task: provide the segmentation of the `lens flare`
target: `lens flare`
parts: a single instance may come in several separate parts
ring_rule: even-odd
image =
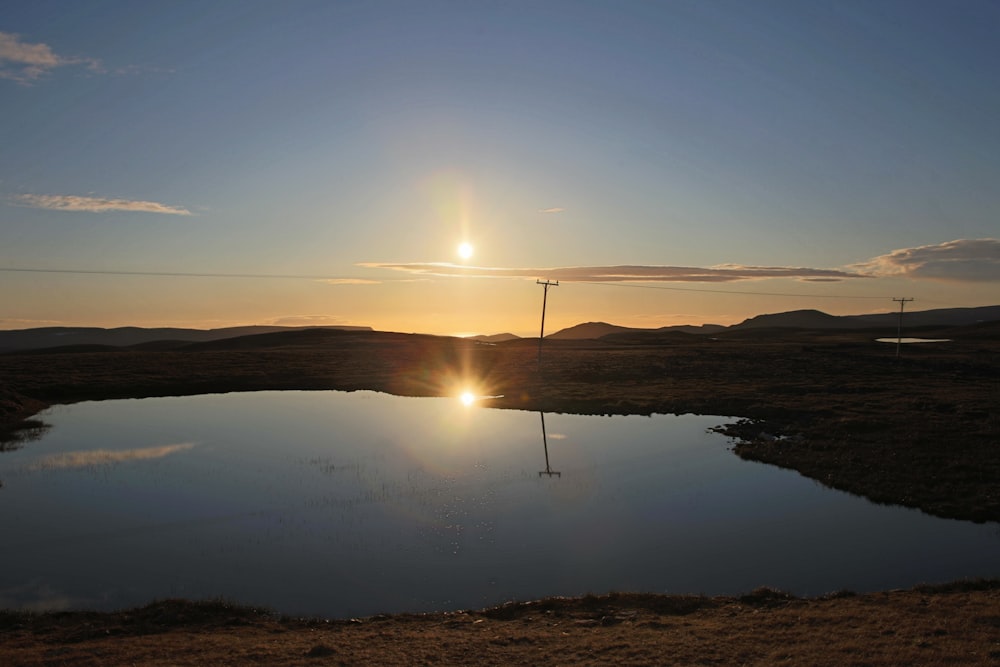
[[[460,394],[460,399],[463,404],[467,406],[471,405],[476,401],[476,396],[471,392],[467,391]]]
[[[462,259],[470,259],[474,252],[474,248],[469,242],[464,242],[459,245],[457,251],[459,255]]]

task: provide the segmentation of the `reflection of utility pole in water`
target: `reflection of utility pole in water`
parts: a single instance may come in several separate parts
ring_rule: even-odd
[[[544,418],[544,413],[540,412],[543,440],[543,445],[545,456],[546,469],[538,473],[540,478],[544,474],[550,477],[555,476],[559,476],[561,479],[561,472],[551,470],[548,455],[546,430]]]
[[[548,280],[536,280],[536,284],[544,285],[543,304],[541,323],[541,328],[539,340],[538,357],[538,370],[541,371],[542,346],[544,335],[544,326],[547,297],[547,291],[550,286],[557,286],[559,285],[558,281],[552,282]]]

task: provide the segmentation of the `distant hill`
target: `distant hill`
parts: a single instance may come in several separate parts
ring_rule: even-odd
[[[486,335],[477,335],[468,337],[469,340],[473,340],[481,342],[494,343],[504,342],[521,338],[519,336],[509,333],[500,333],[502,334]]]
[[[567,340],[596,339],[609,334],[635,331],[636,329],[614,325],[603,322],[588,322],[569,327],[548,335],[546,338],[557,340]]]
[[[636,328],[624,327],[603,322],[587,322],[560,330],[545,337],[557,340],[572,340],[597,339],[608,336],[623,340],[622,336],[646,336],[647,341],[662,333],[677,332],[696,334],[716,334],[728,331],[740,331],[771,328],[829,330],[896,328],[899,316],[899,311],[864,315],[836,316],[812,309],[805,309],[772,314],[759,315],[729,327],[714,324],[669,326],[658,328]],[[904,312],[903,327],[944,327],[963,326],[1000,321],[1000,306],[985,306],[974,308],[959,308]]]
[[[728,328],[732,330],[742,330],[756,328],[844,329],[884,328],[897,326],[899,319],[899,311],[876,314],[845,316],[833,316],[817,310],[797,310],[781,313],[760,315]],[[962,326],[1000,320],[1000,306],[987,306],[975,308],[934,309],[923,311],[903,312],[903,324],[907,327],[949,326]]]
[[[360,331],[372,332],[372,327],[362,326],[293,327],[269,326],[242,326],[207,330],[176,328],[153,328],[125,327],[108,329],[92,327],[53,327],[0,331],[0,353],[52,348],[81,350],[88,346],[127,347],[140,345],[152,349],[172,347],[178,343],[202,343],[270,333],[305,331],[313,329]],[[899,311],[861,315],[835,316],[816,310],[796,310],[779,313],[758,315],[730,327],[714,324],[669,326],[657,328],[624,327],[604,322],[588,322],[566,328],[545,337],[556,340],[584,340],[627,335],[629,340],[644,336],[649,340],[658,339],[669,333],[707,334],[776,328],[818,330],[879,329],[894,329],[898,323]],[[904,312],[903,328],[971,326],[1000,322],[1000,305],[971,308],[954,308]],[[472,336],[470,340],[492,343],[520,340],[512,333]],[[988,335],[993,327],[983,326],[981,335]]]
[[[319,328],[344,330],[371,331],[370,327],[339,326],[317,327],[243,326],[207,330],[174,328],[153,328],[125,327],[108,329],[92,327],[52,327],[18,330],[0,331],[0,352],[7,352],[58,347],[99,346],[125,347],[162,341],[205,342],[258,334]]]
[[[1000,305],[969,308],[936,309],[923,311],[904,312],[903,321],[905,326],[921,327],[930,326],[964,326],[989,322],[1000,321]],[[881,314],[846,316],[844,319],[856,322],[856,326],[895,326],[898,320],[898,311]]]
[[[859,326],[855,323],[848,322],[846,318],[830,315],[817,310],[798,310],[774,314],[767,314],[755,316],[729,328],[731,330],[739,330],[755,328],[790,328],[813,329],[839,329],[854,328]]]
[[[711,324],[705,324],[701,325],[676,325],[663,327],[655,330],[661,332],[677,332],[695,334],[711,334],[725,331],[728,327],[723,325]]]
[[[624,334],[646,334],[675,332],[697,334],[717,333],[726,330],[725,326],[712,324],[698,325],[679,325],[656,328],[642,328],[626,327],[600,322],[590,322],[563,329],[545,337],[557,340],[569,340],[596,339],[604,336]]]

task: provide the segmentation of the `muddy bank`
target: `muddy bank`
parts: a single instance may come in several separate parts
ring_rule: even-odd
[[[653,344],[630,342],[545,342],[540,369],[536,340],[488,346],[458,339],[399,334],[308,331],[154,349],[116,349],[0,355],[0,417],[9,427],[46,404],[102,399],[275,389],[374,390],[409,396],[455,396],[466,386],[481,394],[504,395],[491,403],[494,407],[585,414],[699,413],[732,416],[737,455],[790,468],[826,484],[882,502],[919,508],[935,515],[981,521],[1000,521],[1000,383],[1000,342],[988,338],[957,340],[934,347],[907,348],[899,360],[891,347],[872,342],[870,334],[773,334],[718,340],[683,335]]]

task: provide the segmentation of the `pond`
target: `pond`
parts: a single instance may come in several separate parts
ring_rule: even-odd
[[[802,595],[887,589],[968,577],[1000,575],[1000,535],[997,524],[980,525],[931,517],[914,510],[883,506],[824,487],[796,473],[737,458],[726,438],[706,430],[728,420],[721,416],[601,417],[498,410],[445,398],[406,398],[368,392],[264,392],[83,403],[52,408],[40,417],[52,427],[38,433],[39,439],[0,454],[0,519],[4,540],[0,608],[113,610],[167,597],[220,598],[290,613],[333,617],[473,608],[546,596],[627,591],[670,593],[737,594],[767,585]]]

